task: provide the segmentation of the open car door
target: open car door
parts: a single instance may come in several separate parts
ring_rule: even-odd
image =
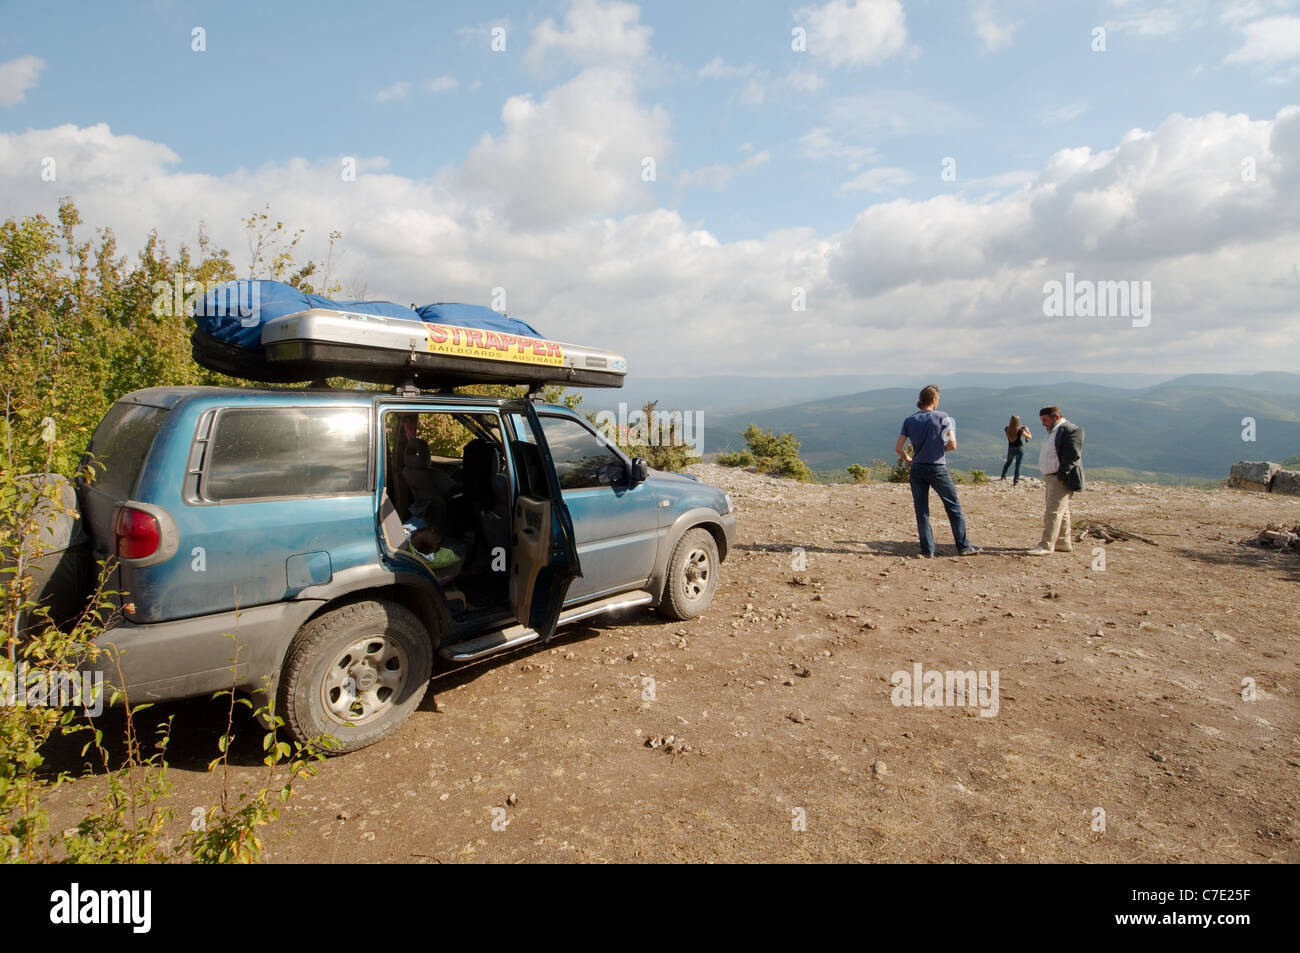
[[[512,508],[509,594],[512,608],[520,624],[535,631],[547,642],[552,638],[570,583],[582,575],[571,516],[564,503],[559,482],[541,426],[531,401],[525,399],[506,403],[505,410],[532,433],[516,433],[510,448],[518,480],[518,491]]]

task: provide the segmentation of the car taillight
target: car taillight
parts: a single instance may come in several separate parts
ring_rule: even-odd
[[[158,551],[161,538],[159,523],[155,517],[146,512],[128,507],[118,508],[114,528],[116,540],[116,555],[123,559],[138,559],[151,556]]]

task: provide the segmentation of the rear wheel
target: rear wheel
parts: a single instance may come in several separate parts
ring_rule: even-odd
[[[670,560],[663,598],[658,608],[664,614],[674,619],[685,620],[697,617],[705,611],[711,603],[717,585],[719,560],[716,540],[708,530],[696,526],[683,534]]]
[[[290,646],[280,684],[278,709],[291,736],[300,743],[327,734],[337,741],[326,753],[343,754],[372,744],[396,730],[420,704],[432,674],[432,643],[420,620],[403,606],[378,599],[350,603],[316,618],[302,628]]]

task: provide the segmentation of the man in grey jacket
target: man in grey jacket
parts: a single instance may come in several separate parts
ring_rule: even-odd
[[[1070,496],[1084,487],[1084,474],[1081,460],[1084,435],[1083,429],[1072,424],[1062,416],[1058,407],[1050,406],[1040,409],[1040,421],[1049,432],[1040,451],[1039,467],[1042,472],[1046,491],[1046,499],[1043,534],[1037,547],[1028,551],[1028,555],[1043,556],[1056,552],[1072,552],[1071,531]]]

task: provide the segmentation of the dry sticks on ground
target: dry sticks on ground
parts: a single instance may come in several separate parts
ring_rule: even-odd
[[[1085,520],[1075,525],[1076,541],[1082,541],[1084,537],[1089,535],[1107,542],[1137,540],[1153,545],[1160,545],[1156,541],[1140,535],[1129,532],[1110,524],[1094,520]]]

